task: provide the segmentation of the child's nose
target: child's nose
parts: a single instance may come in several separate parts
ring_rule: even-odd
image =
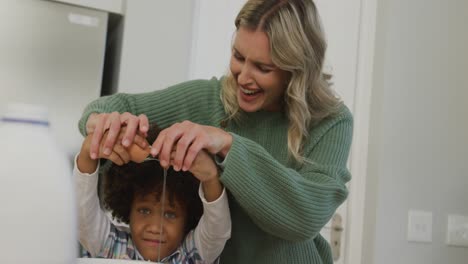
[[[153,233],[158,234],[162,233],[162,228],[161,223],[162,225],[161,217],[159,216],[154,216],[156,217],[151,217],[146,224],[146,230],[149,232]]]
[[[161,231],[161,229],[159,222],[158,224],[148,224],[146,229],[148,233],[149,232],[155,234],[159,234],[163,233]]]

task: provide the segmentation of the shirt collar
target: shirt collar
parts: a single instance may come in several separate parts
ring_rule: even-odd
[[[180,245],[172,254],[162,259],[160,262],[164,263],[167,262],[173,258],[177,258],[177,256],[181,254],[181,250]],[[143,257],[139,252],[136,247],[134,248],[135,252],[136,260],[142,260],[146,261]]]

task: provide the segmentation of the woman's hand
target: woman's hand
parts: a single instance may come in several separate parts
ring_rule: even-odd
[[[142,114],[143,115],[136,116],[127,112],[121,114],[117,112],[105,113],[100,114],[94,113],[90,115],[86,124],[86,129],[88,134],[93,134],[90,144],[90,156],[93,160],[99,158],[101,152],[105,155],[111,155],[112,151],[121,132],[121,127],[126,126],[125,133],[119,139],[121,143],[124,147],[129,147],[133,142],[137,143],[140,147],[145,148],[146,146],[146,141],[134,140],[137,133],[141,136],[145,137],[149,127],[149,122],[147,116]],[[106,137],[103,137],[104,133],[108,133]]]
[[[160,160],[162,166],[166,167],[171,163],[176,171],[182,170],[186,171],[191,169],[193,162],[201,150],[204,149],[213,155],[217,154],[224,158],[230,149],[232,144],[232,135],[219,128],[201,125],[187,121],[175,124],[161,131],[155,142],[152,144],[151,154],[154,156],[158,155],[158,159]],[[173,162],[170,162],[172,149],[175,149],[175,154],[173,157]]]
[[[87,173],[91,173],[95,171],[98,163],[97,159],[93,159],[89,156],[91,143],[94,134],[89,134],[83,142],[81,150],[78,157],[77,163],[78,169],[82,172]],[[104,158],[109,160],[118,165],[122,165],[128,163],[130,159],[130,156],[125,148],[121,144],[116,144],[113,148],[110,154],[104,154],[102,146],[98,150],[97,158]],[[106,132],[103,136],[104,141],[107,136]]]
[[[119,143],[115,144],[112,148],[112,151],[108,154],[104,153],[104,145],[110,133],[106,132],[102,135],[102,140],[99,146],[97,154],[97,158],[102,158],[107,159],[120,166],[125,164],[131,161],[138,162],[142,162],[140,152],[146,153],[146,157],[149,153],[148,144],[146,139],[138,135],[135,136],[134,141],[129,148],[125,147]],[[94,138],[94,134],[89,134],[85,139],[82,145],[82,148],[80,152],[79,159],[85,160],[90,158],[89,151],[90,151],[92,139]],[[117,141],[120,142],[126,133],[126,127],[122,127],[117,137]],[[144,145],[142,144],[146,144],[146,149],[139,148],[139,145]]]

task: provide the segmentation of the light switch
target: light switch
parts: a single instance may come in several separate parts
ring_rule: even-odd
[[[408,215],[408,221],[407,240],[414,242],[432,242],[432,212],[425,211],[409,210]]]
[[[468,217],[466,216],[454,215],[448,215],[447,241],[445,242],[449,245],[456,246],[461,246],[468,247]]]

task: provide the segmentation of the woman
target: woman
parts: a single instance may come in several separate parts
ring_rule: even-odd
[[[103,131],[110,130],[104,151],[112,149],[121,127],[126,126],[125,136],[117,144],[130,145],[136,133],[144,135],[150,123],[156,122],[160,127],[166,127],[152,146],[151,154],[159,157],[162,166],[173,166],[175,170],[188,170],[199,151],[203,149],[215,155],[221,166],[220,180],[229,192],[232,226],[232,234],[221,256],[222,263],[333,263],[329,246],[319,233],[337,208],[346,198],[348,192],[345,183],[351,178],[346,166],[352,136],[352,117],[349,111],[330,89],[327,75],[322,72],[326,44],[315,5],[311,0],[249,0],[235,19],[236,31],[230,64],[230,73],[221,79],[197,80],[175,85],[164,90],[141,94],[118,94],[96,100],[87,107],[80,122],[81,133],[94,133],[91,156],[98,152]]]

